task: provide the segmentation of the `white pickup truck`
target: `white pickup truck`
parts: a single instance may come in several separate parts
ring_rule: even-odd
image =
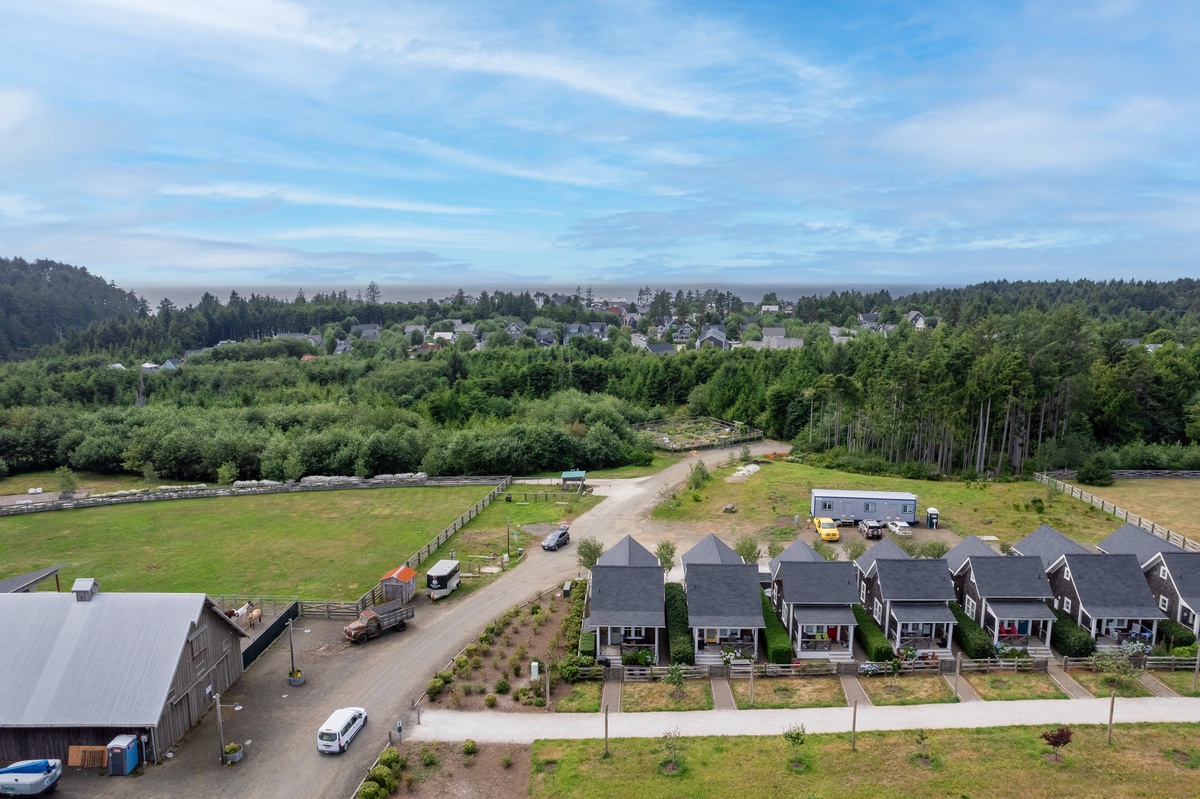
[[[38,796],[55,789],[62,774],[62,761],[57,759],[41,759],[20,761],[4,768],[0,768],[0,796]]]

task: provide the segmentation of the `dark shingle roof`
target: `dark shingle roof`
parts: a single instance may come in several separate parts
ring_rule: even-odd
[[[593,629],[598,626],[626,626],[665,627],[665,594],[663,569],[656,563],[651,566],[595,565],[592,570],[590,613],[585,625],[585,629]]]
[[[855,568],[851,562],[830,562],[820,559],[812,562],[786,561],[780,564],[778,576],[783,585],[783,597],[786,602],[796,604],[852,604],[859,601]]]
[[[883,538],[874,546],[869,549],[854,562],[863,574],[867,573],[873,564],[880,560],[911,560],[911,557],[889,538]]]
[[[1023,557],[971,557],[970,568],[981,596],[988,601],[1006,599],[1048,599],[1054,597],[1040,559]]]
[[[974,534],[969,536],[954,546],[945,556],[950,572],[956,574],[968,558],[975,558],[1000,555]]]
[[[23,592],[45,579],[56,574],[60,570],[68,564],[61,563],[56,565],[6,579],[0,581],[0,594]]]
[[[1095,547],[1102,552],[1110,554],[1134,554],[1140,563],[1145,564],[1158,552],[1183,552],[1181,548],[1132,524],[1125,523]]]
[[[953,600],[955,596],[946,561],[939,558],[912,560],[879,559],[875,564],[883,599],[893,601],[922,601]]]
[[[1135,619],[1166,618],[1155,602],[1136,556],[1129,554],[1108,555],[1090,554],[1067,554],[1065,559],[1082,605],[1088,614],[1094,618],[1131,618]]]
[[[1013,546],[1013,550],[1019,554],[1027,557],[1039,557],[1043,563],[1043,567],[1048,569],[1058,558],[1065,554],[1090,554],[1090,550],[1068,538],[1050,526],[1043,524],[1026,537]]]
[[[1184,601],[1195,611],[1200,609],[1200,552],[1163,552],[1162,558],[1168,569],[1176,587]]]
[[[765,628],[762,604],[762,597],[757,566],[749,564],[727,565],[704,563],[695,563],[687,569],[685,583],[688,607],[688,624],[692,627]]]
[[[686,568],[694,564],[712,564],[743,565],[744,561],[732,548],[711,533],[682,555],[681,559]]]
[[[813,548],[799,538],[769,562],[769,570],[772,576],[777,575],[780,564],[791,561],[808,562],[824,560]]]
[[[627,566],[656,566],[662,568],[657,557],[628,534],[610,549],[602,554],[596,565]]]

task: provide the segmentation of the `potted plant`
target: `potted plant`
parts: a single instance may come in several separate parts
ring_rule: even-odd
[[[227,765],[238,762],[243,758],[244,753],[242,745],[232,742],[225,746],[224,752]]]
[[[300,669],[294,669],[288,673],[287,679],[290,686],[298,686],[304,683],[304,678]]]

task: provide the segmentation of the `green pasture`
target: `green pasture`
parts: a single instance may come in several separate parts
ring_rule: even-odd
[[[89,489],[93,494],[106,493],[147,487],[142,476],[129,474],[119,475],[100,474],[85,472],[74,472],[79,482],[78,490]],[[0,495],[26,494],[30,488],[41,487],[47,492],[58,491],[58,482],[54,471],[24,473],[0,479]],[[163,485],[184,485],[179,481],[163,479],[155,482],[154,486]]]
[[[312,599],[353,599],[375,584],[384,572],[399,565],[492,489],[482,486],[343,490],[153,502],[0,517],[0,579],[64,561],[62,578],[95,577],[106,590],[156,592],[259,593],[271,595],[297,595]]]
[[[674,465],[687,457],[687,453],[675,453],[655,452],[651,464],[644,466],[631,465],[587,471],[587,478],[608,479],[636,478],[655,474],[662,470]],[[544,472],[523,476],[531,478],[561,478],[561,471],[557,472]]]
[[[858,733],[856,751],[851,751],[849,734],[809,735],[798,751],[803,768],[792,769],[793,749],[781,736],[684,738],[680,742],[681,769],[673,774],[663,774],[664,749],[658,739],[611,739],[607,759],[603,740],[541,740],[533,745],[529,794],[534,799],[622,799],[634,792],[641,799],[724,799],[728,797],[837,797],[871,799],[1022,797],[1026,799],[1057,799],[1080,796],[1127,797],[1196,797],[1199,724],[1141,724],[1115,726],[1112,745],[1106,744],[1104,726],[1073,726],[1074,740],[1062,750],[1062,762],[1054,762],[1051,748],[1039,738],[1050,726],[928,731],[924,744],[918,742],[916,731]]]
[[[803,520],[808,515],[811,488],[912,492],[918,496],[918,521],[923,524],[926,507],[939,508],[941,525],[961,535],[995,536],[1002,542],[1015,543],[1041,524],[1048,524],[1073,539],[1087,543],[1097,543],[1122,524],[1114,517],[1034,481],[999,483],[966,483],[955,481],[927,481],[854,474],[783,462],[766,462],[758,473],[741,483],[723,482],[737,467],[724,467],[713,470],[713,480],[697,492],[680,489],[677,508],[657,507],[652,514],[656,519],[686,521],[721,520],[724,505],[734,503],[740,520],[759,524],[766,530],[779,524],[781,518],[799,514]],[[1042,512],[1038,513],[1036,500],[1040,500]]]

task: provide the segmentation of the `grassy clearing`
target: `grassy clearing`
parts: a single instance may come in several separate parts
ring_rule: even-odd
[[[147,487],[141,475],[104,475],[86,472],[74,472],[79,482],[79,490],[87,489],[94,493],[106,493]],[[47,492],[59,490],[54,471],[24,473],[0,479],[0,495],[26,494],[30,488],[41,487]],[[184,485],[180,481],[164,480],[156,481],[154,485]]]
[[[141,503],[0,518],[0,578],[64,561],[63,580],[95,576],[106,590],[159,592],[184,591],[297,595],[313,599],[355,599],[385,572],[399,565],[490,490],[487,486],[329,491]]]
[[[839,680],[835,677],[814,677],[796,678],[784,677],[758,679],[754,680],[754,703],[750,703],[750,680],[730,680],[730,686],[739,709],[761,708],[776,709],[822,707],[846,707],[846,699]]]
[[[582,712],[586,713],[599,712],[601,705],[603,683],[596,681],[583,681],[570,686],[571,690],[570,694],[556,699],[554,706],[555,712]]]
[[[689,680],[684,683],[684,694],[682,698],[672,696],[675,689],[665,682],[625,682],[622,687],[621,710],[625,712],[677,711],[710,710],[713,706],[711,686],[709,680]]]
[[[1192,671],[1164,671],[1156,670],[1150,673],[1155,678],[1182,696],[1193,697],[1200,697],[1200,690],[1193,690],[1193,683],[1194,675]]]
[[[1153,695],[1151,691],[1135,681],[1126,681],[1122,683],[1115,683],[1113,679],[1103,672],[1078,669],[1068,670],[1069,675],[1095,696],[1105,698],[1109,697],[1113,689],[1116,688],[1116,696],[1123,698],[1148,697]]]
[[[633,466],[633,465],[588,471],[586,477],[600,479],[621,479],[641,477],[655,474],[683,460],[687,455],[683,453],[655,453],[651,463],[645,466]],[[533,478],[561,478],[561,472],[542,472],[523,476]]]
[[[1195,771],[1187,754],[1196,751],[1197,724],[1116,725],[1112,746],[1106,745],[1104,726],[1074,726],[1074,742],[1063,750],[1064,763],[1048,763],[1042,756],[1052,751],[1038,736],[1049,728],[1025,727],[930,731],[925,745],[933,763],[928,768],[913,762],[918,746],[913,732],[858,733],[857,752],[850,752],[848,734],[810,735],[800,752],[808,767],[800,774],[787,769],[792,749],[780,736],[687,738],[681,742],[683,770],[669,777],[660,773],[661,745],[656,739],[619,739],[610,742],[611,757],[603,759],[603,741],[539,741],[533,745],[533,763],[556,762],[554,771],[530,774],[529,796],[538,799],[624,799],[634,790],[640,799],[667,799],[684,795],[696,799],[723,799],[730,796],[845,797],[849,799],[898,799],[902,797],[1003,797],[1019,795],[1025,799],[1048,799],[1095,794],[1114,799],[1129,797],[1195,797]],[[1179,750],[1189,762],[1172,754]]]
[[[1200,539],[1200,520],[1187,504],[1177,501],[1180,496],[1195,496],[1200,489],[1200,480],[1183,478],[1173,479],[1155,479],[1118,480],[1112,487],[1094,487],[1079,485],[1082,489],[1188,537]]]
[[[1037,699],[1067,699],[1071,698],[1045,673],[1033,673],[995,672],[990,673],[972,672],[964,672],[961,676],[978,692],[982,699],[993,701],[1003,701]]]
[[[918,674],[897,677],[894,681],[891,677],[880,676],[860,679],[859,681],[874,705],[905,705],[958,702],[950,686],[941,675],[928,675]]]
[[[1084,503],[1032,481],[969,484],[951,481],[934,482],[853,474],[782,462],[766,462],[761,471],[743,483],[727,483],[723,480],[733,472],[731,466],[713,470],[714,480],[699,492],[702,501],[696,502],[687,494],[677,508],[657,507],[652,514],[657,519],[686,521],[717,520],[722,517],[722,509],[728,502],[737,505],[739,520],[774,529],[780,516],[807,515],[812,487],[912,492],[918,496],[919,513],[929,506],[939,508],[941,524],[964,536],[972,534],[997,536],[1001,542],[1015,543],[1044,522],[1078,541],[1096,543],[1120,526],[1119,520]],[[1035,498],[1041,501],[1045,512],[1040,514],[1035,511]]]

